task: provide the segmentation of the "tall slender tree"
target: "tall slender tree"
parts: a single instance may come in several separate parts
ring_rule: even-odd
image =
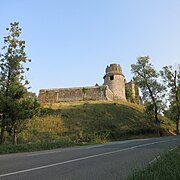
[[[146,111],[153,114],[155,124],[157,125],[160,136],[162,136],[162,133],[160,124],[160,120],[158,116],[161,110],[163,102],[162,101],[164,94],[165,87],[157,81],[159,75],[153,66],[149,61],[150,60],[149,56],[145,56],[143,57],[139,57],[137,60],[136,64],[132,64],[131,66],[131,70],[133,74],[134,72],[134,80],[140,88],[143,96],[142,97],[143,100],[146,107]]]
[[[170,105],[169,109],[171,112],[171,118],[172,120],[174,116],[175,117],[176,125],[176,133],[178,136],[180,132],[179,131],[180,113],[180,65],[179,63],[176,69],[173,69],[173,67],[171,65],[163,67],[163,70],[160,71],[160,73],[163,79],[163,81],[167,86],[169,89],[169,97]]]
[[[31,118],[33,114],[34,114],[38,107],[38,103],[36,99],[29,95],[27,86],[29,82],[25,79],[24,75],[25,71],[29,71],[29,68],[24,68],[24,63],[32,61],[28,59],[25,52],[25,41],[19,39],[21,33],[21,29],[18,22],[13,22],[15,23],[10,23],[10,28],[5,29],[8,31],[8,35],[4,37],[4,46],[0,55],[0,99],[1,97],[0,104],[0,117],[1,115],[0,122],[1,130],[0,143],[4,143],[5,139],[5,133],[6,129],[10,134],[13,134],[13,143],[16,144],[17,142],[17,130],[21,123],[23,119]],[[31,103],[27,104],[28,101],[31,101]]]

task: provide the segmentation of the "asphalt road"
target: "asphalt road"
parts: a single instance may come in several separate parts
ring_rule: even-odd
[[[6,155],[0,155],[0,179],[5,180],[106,180],[123,179],[133,172],[134,169],[139,169],[145,166],[150,163],[153,163],[159,155],[171,150],[180,145],[180,137],[175,136],[173,137],[168,137],[156,138],[133,140],[113,142],[97,145],[60,149],[27,153],[14,154]]]

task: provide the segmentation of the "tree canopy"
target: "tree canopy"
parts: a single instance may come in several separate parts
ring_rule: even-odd
[[[24,64],[31,61],[27,56],[25,50],[25,41],[19,39],[21,33],[21,29],[18,22],[13,22],[15,23],[10,23],[10,28],[5,29],[8,31],[8,35],[4,37],[4,45],[0,54],[0,99],[1,97],[0,106],[0,111],[1,117],[0,121],[1,133],[0,143],[3,143],[5,140],[5,131],[7,131],[10,135],[13,134],[13,143],[16,144],[17,142],[17,134],[20,130],[21,125],[24,120],[33,116],[37,110],[39,106],[35,96],[32,93],[28,92],[28,87],[26,86],[30,83],[26,80],[24,74],[30,69],[24,67]]]
[[[175,119],[176,123],[176,134],[179,135],[179,130],[180,112],[180,65],[179,63],[176,69],[174,69],[171,65],[167,66],[163,67],[163,68],[160,72],[163,79],[163,83],[166,84],[167,88],[168,90],[169,88],[168,94],[169,98],[170,106],[168,111],[165,111],[165,114],[169,116],[169,114],[171,119]]]
[[[134,81],[137,83],[141,90],[142,94],[142,98],[146,107],[146,111],[151,114],[153,114],[156,125],[157,124],[159,131],[160,137],[162,134],[160,127],[160,120],[158,117],[158,112],[159,114],[162,109],[163,105],[163,98],[165,95],[164,93],[165,87],[160,83],[158,81],[159,74],[158,73],[150,62],[150,60],[149,56],[143,56],[145,57],[141,57],[137,58],[137,60],[136,64],[132,64],[131,66],[131,70],[134,75]]]

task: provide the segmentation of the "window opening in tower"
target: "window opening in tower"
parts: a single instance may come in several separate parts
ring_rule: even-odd
[[[110,80],[114,80],[114,76],[110,76]]]

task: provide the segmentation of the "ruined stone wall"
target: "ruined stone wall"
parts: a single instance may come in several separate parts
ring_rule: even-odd
[[[106,90],[106,96],[107,100],[114,100],[114,95],[111,90],[110,90],[108,86],[105,87],[107,87]]]
[[[90,100],[110,100],[110,99],[112,96],[113,95],[109,93],[111,92],[105,93],[110,90],[105,86],[94,86],[92,87],[87,87],[71,88],[45,89],[40,90],[38,98],[40,102],[45,103],[53,103],[65,101],[73,101]],[[107,97],[108,95],[108,99]]]
[[[137,85],[132,81],[131,81],[127,83],[126,84],[126,95],[128,96],[127,99],[129,102],[133,103],[142,104],[141,98],[139,94],[139,90]]]

